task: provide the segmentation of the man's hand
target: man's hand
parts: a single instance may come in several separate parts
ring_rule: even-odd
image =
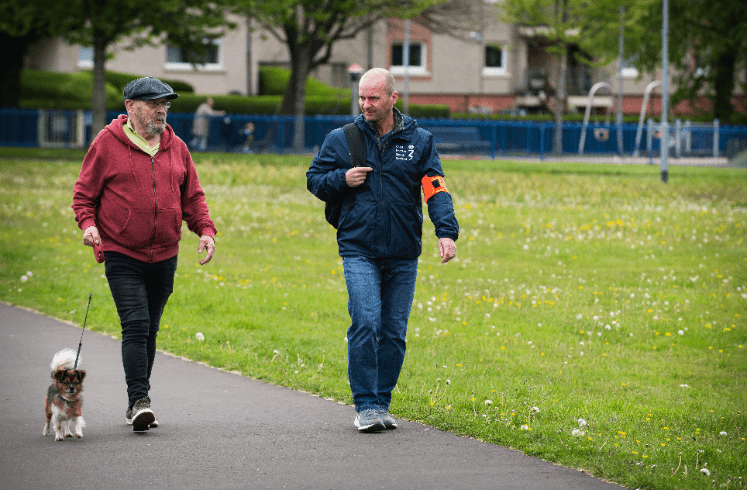
[[[94,247],[95,243],[98,246],[101,242],[100,236],[96,226],[89,226],[84,230],[83,241],[84,245],[91,247]]]
[[[213,237],[208,235],[203,235],[200,239],[198,250],[198,254],[202,254],[203,251],[207,251],[206,257],[199,261],[199,265],[203,265],[209,262],[212,258],[215,252],[215,242]]]
[[[365,181],[368,173],[374,169],[371,167],[354,167],[346,172],[345,176],[347,185],[350,187],[356,187],[362,185]]]
[[[446,263],[452,259],[456,257],[456,246],[454,241],[450,238],[439,238],[438,245],[439,253],[442,259],[442,263]]]

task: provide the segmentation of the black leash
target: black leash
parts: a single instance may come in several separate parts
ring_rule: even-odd
[[[81,334],[80,340],[74,365],[74,370],[77,369],[77,366],[79,358],[82,345],[83,334],[84,334],[86,324],[92,297],[93,289],[96,279],[98,272],[98,262],[97,262],[91,287],[91,291],[88,298],[87,307],[83,326],[83,330]]]

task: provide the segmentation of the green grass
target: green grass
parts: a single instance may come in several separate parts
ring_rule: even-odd
[[[444,165],[461,228],[457,260],[440,265],[432,226],[427,219],[418,282],[408,333],[408,352],[391,409],[395,415],[505,446],[637,489],[747,488],[747,322],[747,250],[744,242],[747,225],[747,169],[671,167],[669,184],[662,184],[656,166],[534,164],[530,163],[445,160]],[[217,255],[208,266],[198,266],[197,239],[185,229],[174,293],[164,313],[158,347],[170,353],[350,404],[345,336],[348,325],[345,284],[333,230],[323,219],[323,205],[304,188],[309,157],[257,155],[248,156],[196,154],[198,171],[219,230]],[[94,292],[86,328],[118,336],[118,320],[103,274],[82,242],[70,206],[80,161],[0,153],[0,189],[4,230],[0,235],[0,299],[82,325],[91,284]]]

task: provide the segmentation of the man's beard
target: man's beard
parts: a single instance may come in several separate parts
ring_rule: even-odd
[[[156,136],[154,135],[159,135],[165,130],[165,116],[161,117],[162,116],[156,116],[155,120],[159,121],[164,123],[162,126],[156,126],[155,121],[151,120],[146,127],[146,132],[151,135]]]
[[[142,110],[136,109],[132,116],[136,123],[137,127],[143,128],[149,135],[154,136],[160,135],[165,129],[166,116],[157,115],[152,119],[146,122],[145,117]],[[156,126],[156,121],[164,123],[162,126]]]

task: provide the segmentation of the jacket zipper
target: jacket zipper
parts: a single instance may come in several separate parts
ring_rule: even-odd
[[[153,233],[151,239],[149,250],[150,256],[150,262],[153,263],[153,244],[155,240],[157,227],[158,204],[157,201],[156,180],[155,169],[155,161],[154,156],[151,156],[152,169],[153,189],[154,198],[155,204],[154,219],[153,228]]]

